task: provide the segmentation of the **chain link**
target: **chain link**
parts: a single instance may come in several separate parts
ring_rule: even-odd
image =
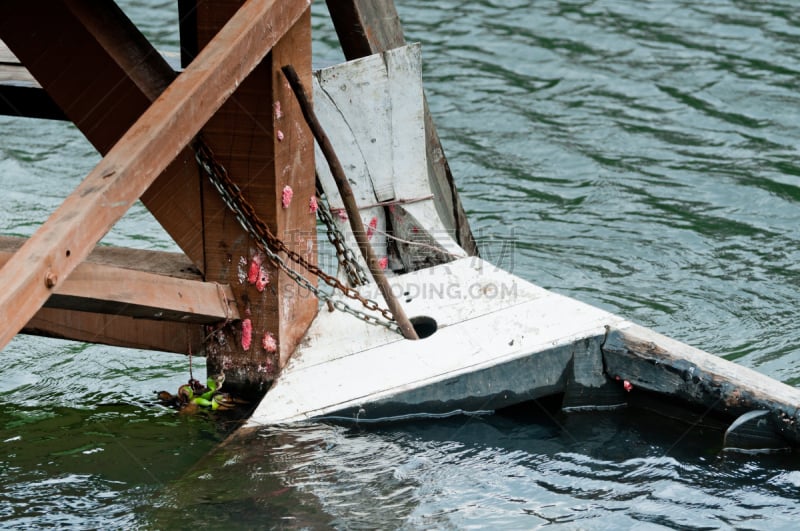
[[[402,334],[389,309],[380,307],[376,301],[363,297],[356,289],[342,284],[339,280],[323,271],[316,265],[311,263],[301,255],[287,247],[284,242],[274,236],[265,223],[259,218],[251,204],[245,200],[239,188],[230,178],[225,168],[215,159],[212,150],[199,138],[193,145],[197,162],[203,169],[227,206],[234,214],[238,222],[274,265],[283,271],[293,280],[321,300],[334,308],[352,315],[370,324],[379,325]],[[332,288],[341,292],[346,297],[359,302],[367,310],[379,313],[381,318],[350,306],[343,300],[333,297],[333,293],[326,293],[288,265],[278,253],[283,253],[291,260]]]
[[[347,274],[351,285],[356,286],[360,286],[365,284],[369,281],[369,277],[357,259],[352,249],[345,244],[345,236],[339,229],[332,216],[328,202],[324,196],[320,195],[319,197],[317,214],[319,218],[325,225],[327,229],[326,235],[329,241],[333,246],[336,251],[338,261]]]

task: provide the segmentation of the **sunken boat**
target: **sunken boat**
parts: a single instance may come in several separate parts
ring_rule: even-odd
[[[55,2],[47,6],[14,0],[0,6],[0,113],[73,122],[104,157],[30,238],[0,237],[0,349],[20,332],[115,345],[205,356],[208,373],[225,374],[225,387],[263,397],[243,428],[322,420],[357,423],[492,412],[552,396],[564,413],[640,406],[696,422],[712,416],[723,425],[721,445],[729,449],[782,450],[800,445],[800,390],[665,336],[610,313],[537,286],[479,257],[423,96],[419,45],[406,45],[393,2],[328,1],[348,62],[312,73],[310,1],[178,2],[181,46],[180,65],[159,53],[113,2]],[[97,246],[104,234],[140,199],[181,249],[180,254]],[[325,273],[317,264],[317,217],[339,260],[337,272]]]

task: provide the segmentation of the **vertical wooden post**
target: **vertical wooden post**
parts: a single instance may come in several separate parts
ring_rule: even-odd
[[[316,219],[308,203],[315,192],[313,139],[280,69],[281,64],[292,63],[310,85],[311,74],[311,36],[310,13],[308,9],[204,127],[202,136],[247,200],[275,234],[291,248],[316,263]],[[207,368],[210,373],[226,373],[226,387],[233,386],[246,393],[263,392],[289,358],[317,311],[317,300],[267,261],[221,200],[215,189],[206,180],[203,185],[203,226],[206,279],[232,285],[242,320],[211,333],[206,344]],[[198,3],[195,10],[197,49],[201,50],[243,2],[235,0]],[[259,261],[270,281],[262,291],[247,279],[251,267],[258,269]],[[291,188],[292,200],[284,207],[283,200]],[[185,23],[181,28],[186,37],[192,33]],[[274,339],[276,351],[272,352],[270,337]]]

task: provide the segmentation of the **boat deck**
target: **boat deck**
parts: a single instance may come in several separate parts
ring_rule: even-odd
[[[323,419],[352,422],[381,422],[419,416],[443,416],[468,412],[483,413],[538,398],[563,393],[564,411],[625,406],[630,396],[640,391],[653,392],[727,416],[733,426],[753,428],[772,443],[800,442],[797,426],[800,391],[754,371],[656,333],[613,314],[534,285],[475,257],[464,259],[392,278],[393,290],[404,298],[405,308],[425,338],[410,342],[390,330],[360,321],[345,312],[321,310],[286,368],[248,421],[248,427]],[[364,286],[362,294],[380,301],[375,285]]]

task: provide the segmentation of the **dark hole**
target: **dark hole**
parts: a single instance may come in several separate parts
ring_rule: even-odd
[[[426,338],[434,334],[437,330],[437,322],[432,318],[428,316],[417,316],[409,319],[420,339]]]
[[[71,252],[68,248],[66,251],[66,257],[69,257],[71,253]]]

